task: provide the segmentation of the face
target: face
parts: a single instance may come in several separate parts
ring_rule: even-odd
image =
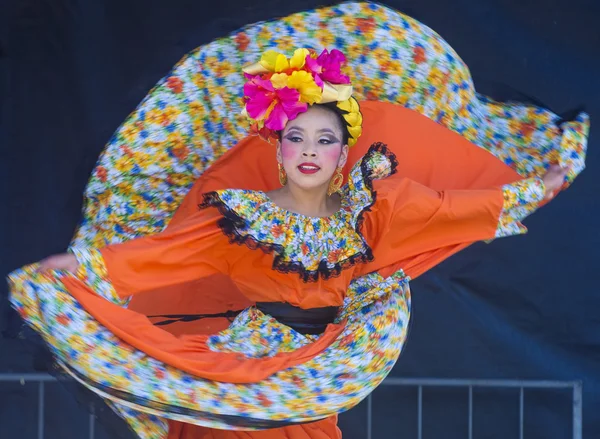
[[[288,123],[282,132],[281,141],[277,151],[277,161],[282,163],[288,178],[288,184],[292,184],[306,190],[310,190],[322,187],[327,188],[336,168],[344,166],[347,160],[348,146],[343,144],[343,138],[340,125],[336,115],[329,110],[316,106],[311,106],[307,111]]]

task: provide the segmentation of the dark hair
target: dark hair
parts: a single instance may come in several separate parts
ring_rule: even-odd
[[[334,114],[335,116],[342,134],[342,145],[347,145],[349,140],[349,136],[348,125],[346,121],[343,116],[345,112],[337,107],[337,102],[330,102],[332,103],[318,104],[313,105],[326,109]],[[277,132],[277,136],[281,142],[282,134],[283,130]]]

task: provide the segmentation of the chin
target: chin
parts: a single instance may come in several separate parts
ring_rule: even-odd
[[[297,187],[303,190],[308,191],[313,191],[322,188],[328,188],[328,179],[310,179],[306,178],[299,178],[291,179],[291,182]]]

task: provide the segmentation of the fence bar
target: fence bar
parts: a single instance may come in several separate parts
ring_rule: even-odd
[[[582,382],[576,382],[573,388],[573,439],[582,439],[582,433],[583,429],[582,420],[582,413],[583,405],[582,396]]]
[[[469,385],[468,413],[468,437],[469,439],[473,439],[473,387]]]
[[[45,408],[44,403],[44,396],[45,390],[43,381],[40,381],[38,388],[38,436],[37,434],[38,439],[44,439],[44,412]]]
[[[520,380],[488,379],[456,379],[434,378],[400,378],[388,377],[380,384],[386,386],[416,386],[418,390],[418,439],[423,439],[423,387],[469,387],[469,439],[473,439],[473,387],[519,388],[519,438],[524,439],[524,395],[525,389],[572,389],[573,400],[572,411],[573,439],[582,439],[583,425],[582,381]],[[38,382],[38,430],[37,439],[44,439],[45,397],[45,383],[66,380],[70,377],[56,377],[48,374],[38,373],[0,373],[0,382]],[[372,395],[369,395],[367,403],[367,439],[372,439],[373,416],[372,411]],[[95,409],[92,404],[89,420],[89,439],[95,439]]]
[[[464,387],[468,386],[479,387],[524,388],[551,389],[571,389],[579,382],[575,381],[543,381],[521,380],[505,380],[499,379],[495,380],[489,379],[445,379],[423,378],[400,378],[388,377],[382,383],[382,385],[401,386],[425,386],[448,387]]]
[[[372,439],[372,394],[370,394],[367,399],[367,439]]]
[[[48,374],[36,373],[25,373],[21,374],[9,373],[0,373],[0,382],[25,382],[29,381],[38,382],[52,382],[57,381],[57,378],[53,376]]]
[[[519,439],[524,439],[524,388],[522,387],[520,388],[519,401]]]
[[[419,385],[418,388],[418,439],[422,439],[422,408],[423,390],[421,385]]]
[[[88,438],[91,439],[95,439],[95,405],[92,403],[90,403],[89,427],[89,431]]]
[[[429,386],[452,387],[454,386],[463,387],[471,386],[476,387],[500,387],[507,388],[511,387],[536,388],[540,389],[549,388],[555,389],[568,388],[570,389],[582,383],[577,381],[523,380],[483,379],[455,379],[421,378],[402,378],[388,377],[380,384],[384,386],[396,386],[400,385],[413,386]],[[42,382],[51,382],[59,380],[69,380],[72,378],[66,377],[55,377],[49,374],[35,373],[24,373],[20,374],[10,373],[0,373],[0,382],[25,382],[29,381]]]

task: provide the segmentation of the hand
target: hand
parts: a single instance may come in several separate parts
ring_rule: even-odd
[[[51,256],[40,261],[39,271],[54,270],[65,270],[74,273],[77,271],[79,264],[77,260],[73,254],[65,253]]]
[[[560,190],[565,182],[565,179],[568,172],[568,168],[562,168],[557,165],[552,165],[545,174],[542,178],[546,190],[545,195],[545,199],[551,199],[555,194],[559,190]]]

